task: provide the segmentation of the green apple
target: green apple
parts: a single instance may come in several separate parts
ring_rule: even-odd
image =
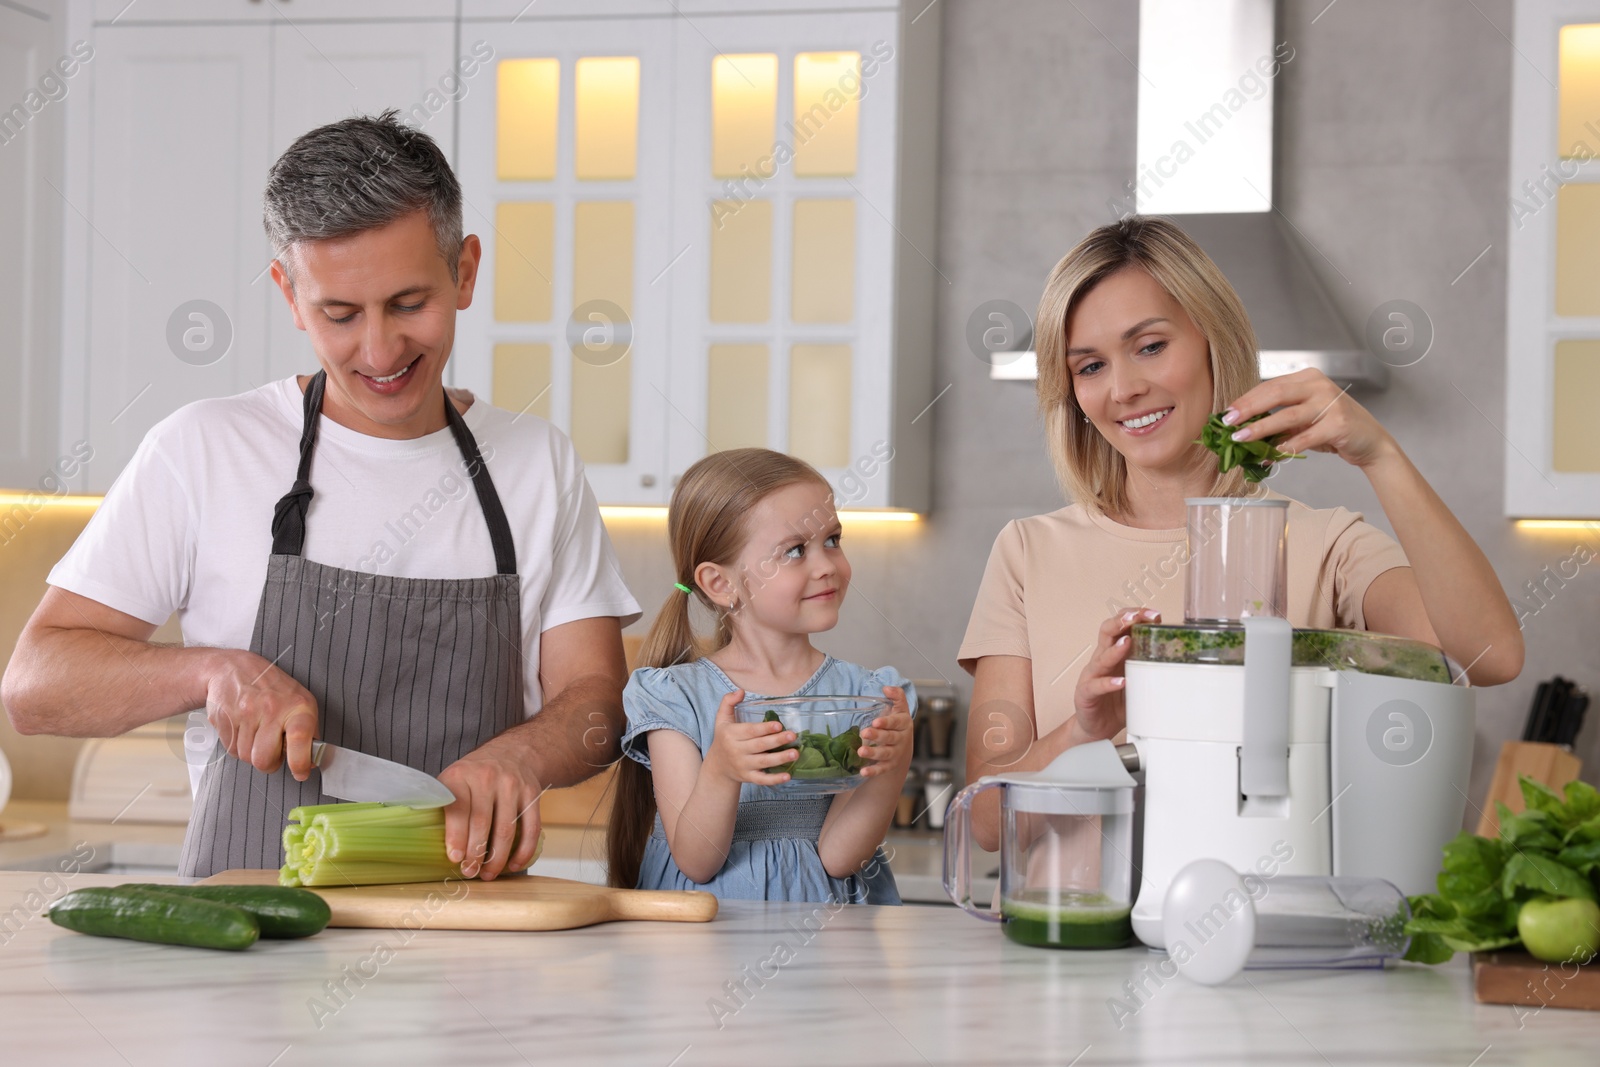
[[[1551,963],[1588,962],[1600,951],[1600,906],[1593,901],[1579,898],[1542,898],[1529,901],[1522,906],[1517,921],[1517,931],[1525,947],[1535,958]]]

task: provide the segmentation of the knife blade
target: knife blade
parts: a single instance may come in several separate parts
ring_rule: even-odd
[[[446,806],[456,799],[452,791],[437,779],[409,766],[317,740],[312,747],[312,762],[322,772],[322,791],[341,800],[395,804],[425,809]]]

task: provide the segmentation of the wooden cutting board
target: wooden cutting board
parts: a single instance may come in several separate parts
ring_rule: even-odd
[[[1481,1003],[1505,1004],[1568,1009],[1600,1010],[1600,964],[1593,963],[1580,967],[1543,963],[1520,949],[1476,953],[1473,957],[1475,999]]]
[[[563,930],[612,921],[708,922],[718,913],[717,897],[707,892],[623,890],[562,879],[532,875],[502,877],[490,882],[472,880],[312,889],[325,899],[332,913],[331,927],[523,931]],[[232,869],[201,880],[203,885],[277,885],[277,870]]]

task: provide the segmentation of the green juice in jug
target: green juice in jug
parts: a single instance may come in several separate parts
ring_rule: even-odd
[[[1102,894],[1064,893],[1049,895],[1039,891],[1025,891],[1020,897],[1002,897],[1001,911],[1005,936],[1018,943],[1031,946],[1082,949],[1111,949],[1124,947],[1132,941],[1131,905],[1112,901]]]

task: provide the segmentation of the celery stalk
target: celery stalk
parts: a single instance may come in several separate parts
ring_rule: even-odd
[[[293,809],[283,835],[285,863],[279,874],[281,886],[331,886],[427,882],[461,877],[459,865],[450,862],[445,851],[443,810],[368,803],[309,805]],[[543,851],[542,831],[534,859]]]
[[[288,819],[292,822],[309,823],[316,815],[330,811],[347,810],[352,812],[361,810],[381,808],[386,805],[374,802],[353,802],[347,803],[342,802],[331,804],[302,806],[289,810]]]
[[[415,810],[407,807],[365,803],[303,806],[292,811],[284,833],[285,863],[280,873],[280,885],[325,886],[422,882],[461,877],[459,865],[449,862],[444,846],[444,818],[442,809]]]

